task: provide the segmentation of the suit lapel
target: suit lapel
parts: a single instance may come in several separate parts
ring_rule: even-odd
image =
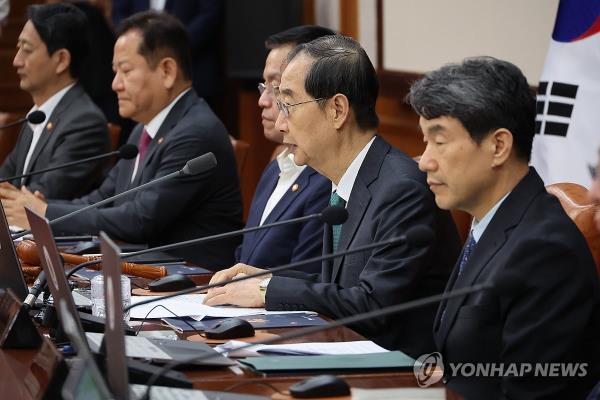
[[[389,144],[377,136],[371,146],[360,168],[352,189],[347,205],[348,219],[342,226],[341,236],[338,245],[337,253],[348,249],[360,225],[366,211],[371,200],[371,194],[368,188],[369,185],[378,178],[381,165],[390,148]],[[342,264],[345,257],[337,257],[333,262],[332,282],[336,282]]]
[[[36,161],[42,151],[48,142],[52,134],[58,127],[62,113],[69,108],[74,99],[78,97],[82,92],[81,87],[77,84],[67,91],[56,106],[52,113],[47,119],[43,130],[30,159],[27,170],[32,171]]]
[[[15,171],[17,175],[24,173],[23,169],[27,153],[32,141],[33,136],[33,132],[28,123],[25,123],[21,135],[21,139],[19,142],[17,152],[17,163]]]
[[[458,277],[458,261],[450,279],[455,281],[448,284],[446,291],[467,288],[477,283],[479,275],[488,267],[490,261],[506,242],[512,229],[519,224],[529,205],[540,192],[545,191],[543,183],[533,168],[531,168],[529,174],[524,177],[504,201],[490,222],[479,241],[476,245],[464,267],[462,274]],[[443,306],[439,307],[434,330],[439,327],[437,336],[439,347],[443,349],[449,332],[456,319],[457,313],[469,296],[458,297],[441,304],[445,306],[445,313]],[[442,321],[442,314],[445,314]]]
[[[259,226],[261,218],[269,198],[277,184],[278,180],[279,169],[276,162],[274,162],[267,167],[264,178],[266,182],[266,187],[259,192],[257,192],[252,202],[252,206],[249,213],[246,227],[255,227]],[[243,254],[244,258],[249,258],[253,253],[257,243],[258,243],[257,234],[260,232],[265,232],[264,231],[253,232],[246,234],[244,239]]]
[[[150,143],[147,150],[141,165],[139,165],[133,182],[133,186],[137,186],[143,183],[141,179],[143,172],[145,166],[149,164],[158,146],[160,146],[166,138],[172,129],[180,120],[197,97],[191,88],[187,93],[180,98],[170,111],[160,127],[157,133]]]

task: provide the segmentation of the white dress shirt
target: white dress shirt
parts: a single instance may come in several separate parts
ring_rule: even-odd
[[[164,11],[164,9],[166,5],[166,0],[150,0],[149,6],[150,4],[150,9],[158,11]]]
[[[278,155],[276,159],[280,170],[279,178],[275,188],[267,202],[260,221],[260,225],[262,225],[268,216],[306,167],[307,166],[299,166],[295,164],[293,155],[287,147],[283,152]]]
[[[170,103],[157,114],[144,128],[152,140],[153,140],[168,114],[179,99],[186,93],[190,90],[190,87],[181,93]],[[132,183],[136,175],[138,170],[139,162],[139,152],[136,158],[135,163],[131,179]]]
[[[486,214],[480,221],[473,219],[471,227],[471,233],[476,243],[478,242],[481,237],[497,211],[503,202],[510,193],[509,191],[505,196],[498,201]]]
[[[33,133],[32,139],[24,164],[22,173],[27,173],[31,158],[36,146],[44,130],[46,123],[50,118],[54,110],[69,89],[70,89],[76,84],[73,83],[60,90],[39,106],[35,106],[29,111],[28,115],[34,111],[38,110],[43,112],[47,118],[41,123],[33,125],[35,124],[28,123]]]
[[[336,191],[338,196],[340,196],[347,204],[355,181],[361,166],[371,146],[375,139],[375,135],[364,147],[358,154],[349,166],[342,176],[337,186],[332,181],[332,192]]]

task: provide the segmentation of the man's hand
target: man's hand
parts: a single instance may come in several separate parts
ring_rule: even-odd
[[[244,307],[264,307],[264,302],[260,293],[259,283],[272,275],[268,274],[257,278],[254,278],[220,287],[214,288],[209,290],[204,300],[204,304],[212,306],[216,305],[229,304]],[[247,275],[252,275],[261,272],[265,272],[265,270],[239,263],[228,269],[215,273],[210,282],[212,284],[221,282]]]
[[[9,224],[21,227],[27,229],[31,228],[27,220],[24,207],[28,206],[39,214],[44,216],[48,205],[47,204],[31,192],[24,186],[19,190],[11,185],[0,185],[0,196],[5,213]]]

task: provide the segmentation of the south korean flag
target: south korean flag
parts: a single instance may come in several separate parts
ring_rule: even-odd
[[[543,72],[538,86],[536,128],[531,160],[531,164],[536,167],[546,185],[559,182],[574,182],[590,188],[600,145],[600,1],[570,0],[560,0],[556,21]]]

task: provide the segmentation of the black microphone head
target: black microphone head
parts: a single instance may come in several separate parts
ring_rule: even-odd
[[[45,113],[39,109],[28,114],[26,118],[27,121],[32,124],[39,124],[45,121],[46,117]]]
[[[432,229],[424,225],[418,225],[410,227],[405,233],[407,244],[412,247],[416,247],[425,245],[429,244],[433,241],[434,237],[434,233]]]
[[[347,220],[348,216],[348,212],[344,207],[340,206],[327,206],[321,213],[321,220],[329,225],[338,225],[343,224]]]
[[[117,155],[122,159],[126,159],[126,160],[135,158],[136,157],[138,153],[138,147],[134,145],[129,143],[122,146],[118,149],[119,154]]]
[[[217,165],[217,161],[215,155],[211,152],[209,152],[193,159],[189,160],[181,171],[186,175],[196,175],[204,172],[209,170],[213,168]]]

